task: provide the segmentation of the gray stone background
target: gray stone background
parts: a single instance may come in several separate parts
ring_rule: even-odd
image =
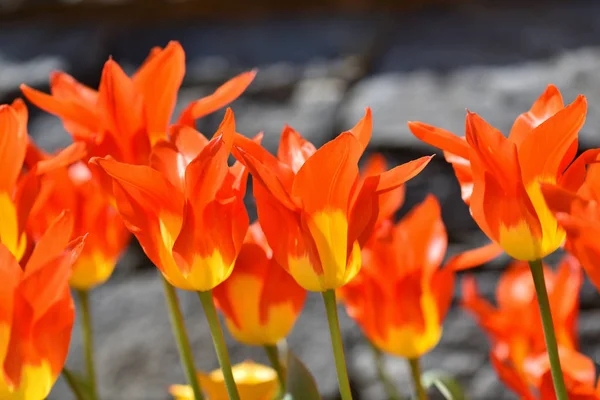
[[[435,151],[413,138],[406,126],[407,120],[422,120],[462,133],[466,107],[478,113],[505,132],[519,113],[526,110],[549,82],[557,85],[569,102],[580,92],[588,96],[590,107],[587,122],[581,133],[581,149],[599,146],[600,68],[600,2],[575,0],[559,2],[495,2],[401,14],[282,16],[250,21],[163,23],[144,28],[86,24],[60,26],[48,20],[0,24],[0,101],[7,102],[17,96],[20,82],[47,90],[49,73],[56,69],[67,71],[80,80],[96,88],[103,62],[111,55],[129,71],[134,71],[154,45],[164,45],[170,40],[179,40],[187,52],[187,75],[180,95],[178,109],[209,92],[234,74],[258,66],[258,76],[245,95],[233,104],[239,131],[252,135],[263,129],[267,148],[274,150],[284,123],[290,124],[318,146],[351,126],[361,117],[365,106],[372,106],[374,119],[373,151],[382,151],[393,165]],[[169,384],[185,382],[170,328],[160,281],[138,247],[132,245],[110,281],[92,293],[98,372],[103,400],[167,400]],[[515,399],[498,381],[488,362],[486,339],[466,313],[454,306],[446,319],[443,340],[424,360],[424,368],[443,368],[456,375],[472,399]],[[424,172],[407,184],[407,201],[400,216],[431,191],[440,199],[451,242],[450,254],[485,242],[462,202],[452,169],[438,156]],[[305,309],[289,339],[290,346],[307,363],[327,399],[336,399],[336,379],[324,310],[319,295],[310,294]],[[362,342],[360,332],[342,310],[341,320],[350,374],[357,399],[384,400],[383,387],[376,381],[374,365],[369,348]],[[199,300],[194,293],[179,293],[198,367],[207,370],[218,366]],[[582,351],[595,359],[599,354],[600,303],[598,294],[587,281],[582,291],[580,330]],[[70,142],[58,119],[31,107],[30,134],[43,146],[52,151]],[[508,260],[505,256],[474,272],[485,295],[492,297],[497,279]],[[405,361],[389,357],[385,362],[397,386],[407,394],[411,390]],[[246,348],[229,340],[233,362],[251,358],[266,362],[261,349]],[[80,333],[76,325],[68,365],[75,369],[83,369]],[[223,112],[199,121],[199,130],[212,134]],[[60,380],[49,398],[53,400],[66,400],[72,397]]]

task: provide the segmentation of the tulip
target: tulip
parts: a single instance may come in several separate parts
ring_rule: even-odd
[[[0,240],[19,261],[32,244],[27,241],[27,219],[38,194],[39,186],[39,176],[76,160],[84,155],[84,147],[75,144],[52,156],[48,156],[44,161],[30,166],[30,170],[24,174],[23,167],[29,147],[29,140],[27,130],[28,112],[22,100],[17,99],[10,105],[0,105],[0,222]]]
[[[306,291],[298,285],[288,273],[283,270],[272,257],[272,252],[267,243],[259,223],[254,223],[249,227],[245,240],[235,264],[233,272],[228,279],[214,289],[214,295],[217,306],[225,315],[227,327],[234,338],[243,343],[250,345],[274,345],[288,335],[303,307],[306,296]]]
[[[424,157],[379,174],[369,176],[361,180],[359,176],[358,162],[370,140],[372,128],[371,110],[367,109],[365,116],[355,127],[327,143],[318,150],[289,126],[284,129],[276,158],[258,144],[238,134],[233,149],[234,156],[247,167],[253,176],[254,190],[259,220],[275,259],[296,281],[300,286],[310,291],[322,292],[328,318],[342,399],[347,400],[351,398],[339,328],[334,290],[350,282],[360,270],[361,262],[360,246],[365,243],[375,226],[379,215],[379,202],[382,195],[398,188],[405,182],[418,174],[427,164],[432,157]]]
[[[47,396],[63,367],[67,356],[75,314],[74,306],[68,284],[73,262],[77,259],[83,245],[83,238],[70,241],[73,228],[73,216],[69,213],[62,213],[49,227],[26,260],[22,260],[20,265],[16,257],[4,244],[0,245],[0,398],[8,400],[41,400]]]
[[[566,390],[562,377],[557,345],[544,282],[541,260],[561,246],[567,235],[547,205],[541,192],[540,183],[552,184],[564,189],[576,190],[583,182],[585,175],[585,166],[600,153],[600,149],[590,150],[575,160],[578,143],[578,134],[585,121],[587,110],[587,99],[581,95],[565,108],[560,92],[555,86],[549,85],[546,90],[535,102],[529,111],[520,115],[515,122],[507,138],[476,114],[468,111],[466,119],[466,138],[460,138],[445,130],[418,122],[410,122],[409,127],[415,136],[426,142],[444,150],[447,158],[454,166],[457,177],[461,185],[463,198],[469,206],[474,219],[487,236],[498,244],[513,258],[529,262],[537,293],[558,399],[566,400]]]
[[[459,255],[448,261],[447,267],[441,268],[448,242],[439,203],[435,197],[430,195],[395,225],[389,223],[370,240],[363,250],[363,267],[355,279],[339,290],[340,297],[346,306],[348,313],[359,325],[365,334],[376,347],[391,354],[411,359],[417,358],[429,351],[438,343],[442,333],[442,322],[450,306],[454,289],[454,268],[465,268],[457,263]],[[498,255],[497,249],[476,260],[470,258],[469,263],[481,264]]]
[[[494,365],[502,379],[506,375],[505,370],[508,365],[512,371],[509,375],[517,375],[518,380],[534,386],[538,385],[542,372],[533,373],[530,367],[538,364],[536,360],[543,359],[548,363],[541,316],[536,301],[534,282],[528,269],[527,263],[517,261],[509,266],[500,279],[496,292],[497,309],[477,293],[477,285],[472,277],[465,278],[462,289],[463,299],[463,307],[473,314],[480,325],[488,335],[491,342]],[[549,267],[544,266],[544,273],[547,284],[559,352],[571,352],[577,349],[576,325],[578,316],[579,294],[583,279],[580,265],[574,257],[568,255],[561,262],[557,271],[553,272]],[[563,365],[563,370],[569,369],[569,365]],[[518,393],[522,389],[515,389]]]
[[[117,207],[127,227],[136,237],[149,258],[172,285],[181,289],[205,292],[212,289],[229,277],[242,244],[249,222],[243,202],[247,173],[240,163],[228,168],[227,161],[235,130],[234,114],[229,110],[214,137],[209,141],[194,129],[179,125],[172,130],[171,140],[158,142],[153,148],[149,166],[125,164],[109,158],[92,158],[91,165],[112,180]]]
[[[239,390],[241,399],[244,400],[272,400],[277,392],[277,375],[274,370],[266,366],[249,361],[245,361],[236,365],[232,368],[235,381]],[[229,400],[227,393],[222,372],[219,368],[208,374],[202,373],[198,373],[198,378],[205,389],[207,396],[207,400]],[[183,385],[172,385],[169,390],[175,400],[195,400],[190,387]]]
[[[474,219],[489,238],[499,243],[510,256],[518,260],[536,261],[555,251],[565,239],[565,233],[548,208],[541,193],[539,182],[554,184],[564,188],[576,188],[582,184],[582,168],[592,155],[599,151],[594,150],[575,161],[578,133],[585,121],[587,106],[586,98],[580,95],[574,102],[565,107],[560,92],[551,84],[527,112],[520,115],[515,122],[507,138],[476,114],[468,111],[466,119],[466,140],[442,129],[419,122],[410,122],[409,127],[416,137],[444,150],[448,160],[452,163],[463,192],[463,197],[469,206]]]
[[[210,141],[194,129],[184,125],[178,125],[171,129],[170,141],[158,141],[152,150],[149,166],[126,164],[110,158],[92,158],[90,163],[104,179],[111,180],[116,204],[126,226],[137,238],[149,259],[156,265],[168,283],[165,287],[168,303],[188,378],[194,387],[192,356],[173,286],[186,290],[197,291],[205,311],[219,360],[224,371],[227,385],[232,400],[239,400],[233,379],[225,342],[213,301],[212,289],[227,279],[231,274],[249,224],[249,218],[243,202],[246,187],[247,173],[244,167],[238,162],[230,168],[227,163],[235,132],[235,123],[233,113],[229,108],[222,123]],[[201,396],[199,387],[194,386],[196,398]]]
[[[147,59],[132,77],[128,77],[118,64],[111,58],[105,63],[98,91],[77,82],[74,78],[63,72],[54,72],[50,78],[51,95],[43,93],[22,84],[21,88],[24,95],[37,106],[61,119],[66,130],[73,136],[74,140],[87,143],[89,157],[110,155],[119,161],[136,164],[147,164],[152,146],[158,142],[167,139],[168,128],[175,105],[178,92],[185,74],[185,52],[178,42],[172,41],[163,49],[158,47],[153,49]],[[212,94],[191,103],[182,113],[176,123],[194,127],[195,120],[222,108],[239,97],[253,80],[256,72],[252,71],[242,74],[225,83]]]
[[[249,168],[255,180],[254,190],[260,223],[276,260],[292,275],[299,285],[310,291],[324,292],[345,285],[358,273],[361,264],[360,245],[369,237],[378,217],[378,201],[382,195],[401,186],[405,182],[418,174],[427,164],[431,157],[423,157],[382,173],[366,177],[361,181],[359,177],[358,161],[370,139],[372,127],[371,112],[367,109],[366,115],[353,129],[340,135],[317,150],[290,127],[285,128],[282,134],[277,159],[256,143],[237,134],[233,151],[236,158]]]
[[[103,192],[97,182],[93,180],[89,168],[83,162],[76,162],[71,165],[56,169],[42,176],[39,195],[30,213],[29,230],[37,238],[46,230],[49,223],[63,210],[68,209],[73,213],[75,221],[75,235],[79,236],[87,233],[86,245],[78,259],[74,264],[70,282],[71,287],[78,290],[88,290],[105,282],[113,272],[119,257],[128,245],[129,235],[117,211],[111,206],[109,197]],[[42,161],[50,157],[39,149],[35,149],[36,155]]]

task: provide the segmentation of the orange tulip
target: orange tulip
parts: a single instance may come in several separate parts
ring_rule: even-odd
[[[304,304],[307,292],[297,284],[292,277],[277,264],[272,255],[272,251],[269,247],[259,224],[254,222],[249,228],[231,276],[221,284],[214,289],[213,293],[217,307],[224,313],[229,331],[236,340],[249,345],[274,345],[289,334]]]
[[[442,322],[450,306],[454,290],[454,270],[480,264],[498,255],[500,251],[492,248],[484,255],[475,258],[462,256],[451,259],[445,268],[440,268],[447,249],[447,235],[441,216],[440,206],[436,198],[430,195],[394,226],[390,221],[382,226],[363,249],[363,267],[356,278],[338,290],[339,297],[345,304],[349,315],[358,323],[365,334],[375,346],[388,353],[412,359],[417,358],[429,351],[438,343],[442,333]]]
[[[68,351],[74,317],[74,305],[70,293],[68,282],[72,264],[76,259],[82,247],[82,238],[69,243],[73,226],[73,219],[70,213],[63,213],[49,227],[46,233],[42,236],[22,268],[16,258],[4,244],[0,244],[0,388],[0,399],[38,400],[46,398],[63,367]]]
[[[497,370],[509,366],[513,370],[512,375],[517,374],[520,379],[537,388],[542,374],[539,370],[539,359],[547,359],[542,323],[536,299],[534,284],[527,262],[515,262],[508,268],[499,281],[496,294],[498,308],[493,307],[487,300],[478,295],[475,280],[471,277],[465,278],[462,289],[463,297],[463,306],[474,315],[480,325],[487,333],[492,344],[492,353],[496,369],[502,378],[504,370]],[[577,348],[576,327],[578,315],[579,293],[583,280],[580,265],[573,256],[565,256],[556,273],[544,265],[544,272],[558,345],[560,351],[572,351]]]
[[[59,72],[51,74],[51,95],[45,94],[21,84],[22,92],[29,100],[42,109],[59,117],[63,122],[65,128],[75,140],[87,143],[90,157],[111,155],[119,161],[135,164],[147,164],[151,148],[156,143],[167,138],[167,130],[175,106],[177,95],[185,73],[185,52],[178,42],[172,41],[164,49],[154,48],[144,63],[132,77],[128,77],[117,63],[110,58],[105,64],[98,91],[83,85],[65,73]],[[256,71],[251,71],[239,75],[218,88],[213,94],[193,102],[184,110],[177,123],[194,127],[195,120],[222,108],[239,97],[253,80]]]
[[[90,164],[112,180],[117,207],[127,227],[137,238],[149,259],[158,267],[166,279],[174,286],[185,290],[208,291],[227,279],[231,272],[249,224],[248,216],[243,201],[247,177],[244,167],[238,163],[229,168],[227,162],[235,131],[235,123],[232,111],[228,110],[222,123],[214,137],[209,141],[197,131],[186,126],[177,126],[172,129],[170,142],[160,141],[153,147],[149,166],[125,164],[109,158],[93,158]]]
[[[232,371],[241,400],[272,400],[278,392],[278,383],[276,371],[269,367],[249,361],[246,361],[233,366]],[[223,376],[221,369],[217,369],[208,374],[202,373],[198,373],[198,378],[207,396],[207,400],[228,400],[229,397],[227,393]],[[171,385],[169,391],[175,400],[193,400],[194,398],[191,387],[186,385]]]
[[[587,274],[596,287],[600,289],[600,244],[597,239],[600,235],[600,166],[596,163],[589,166],[585,181],[576,194],[552,185],[542,185],[542,191],[549,207],[555,213],[560,225],[567,231],[567,239],[564,247],[579,259]]]
[[[493,350],[490,355],[491,362],[498,373],[501,380],[523,400],[545,400],[556,399],[555,392],[550,369],[550,365],[547,353],[543,352],[538,356],[530,359],[523,370],[519,370],[514,364],[498,355],[498,350]],[[561,348],[559,354],[568,397],[571,400],[600,400],[600,382],[596,382],[596,373],[593,361],[586,356],[574,350],[566,348]]]
[[[589,151],[573,162],[576,154],[578,133],[584,123],[588,104],[584,96],[580,96],[572,103],[564,108],[560,92],[553,86],[549,86],[528,112],[521,114],[515,122],[508,138],[504,136],[475,113],[468,112],[466,119],[466,140],[457,137],[448,131],[418,122],[410,122],[409,127],[416,137],[444,150],[448,161],[452,163],[462,188],[463,198],[469,205],[473,217],[480,227],[491,239],[500,244],[509,255],[518,260],[531,261],[540,259],[556,250],[564,241],[565,233],[545,203],[539,187],[540,182],[556,184],[564,188],[577,188],[583,181],[585,165],[598,150]]]
[[[27,132],[28,111],[22,100],[18,99],[10,105],[0,105],[0,222],[0,240],[19,261],[31,245],[27,239],[26,227],[31,208],[37,196],[39,187],[38,176],[82,157],[84,149],[78,145],[71,145],[53,157],[49,157],[42,162],[31,165],[28,172],[23,171],[23,166],[28,150],[29,139]]]
[[[31,211],[29,221],[29,231],[36,237],[40,237],[50,224],[63,210],[68,209],[73,213],[75,221],[74,235],[78,236],[87,234],[86,245],[78,259],[74,264],[70,282],[71,287],[80,290],[88,290],[106,281],[112,273],[121,254],[127,246],[130,235],[123,223],[119,214],[110,204],[110,198],[103,193],[98,183],[94,180],[87,165],[80,161],[71,165],[56,169],[44,175],[41,179],[40,193]],[[43,162],[50,157],[31,143],[29,161]]]
[[[360,247],[370,236],[379,215],[379,198],[384,194],[397,188],[420,172],[427,164],[431,157],[424,157],[397,167],[389,171],[359,179],[358,162],[370,139],[372,127],[371,112],[367,109],[366,115],[351,131],[343,133],[317,150],[289,126],[283,130],[277,159],[259,145],[237,134],[233,153],[250,171],[255,179],[254,190],[260,223],[277,262],[294,277],[300,286],[311,291],[325,291],[345,285],[358,273],[361,264]]]

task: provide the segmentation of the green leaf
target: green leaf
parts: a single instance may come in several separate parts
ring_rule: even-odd
[[[435,370],[431,370],[422,374],[421,378],[423,386],[427,389],[433,386],[443,395],[446,400],[466,400],[466,398],[462,388],[458,382],[451,376],[443,371]]]
[[[286,364],[287,368],[286,389],[286,393],[282,400],[321,400],[322,398],[319,392],[315,379],[307,368],[298,357],[288,350],[287,353],[287,360]]]

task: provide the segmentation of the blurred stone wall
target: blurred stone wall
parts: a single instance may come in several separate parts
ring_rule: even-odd
[[[128,71],[134,71],[152,47],[179,39],[187,53],[187,73],[176,113],[190,101],[210,93],[216,86],[243,70],[259,67],[259,74],[247,93],[233,104],[239,131],[249,135],[265,131],[264,145],[275,150],[283,124],[288,123],[318,146],[354,125],[368,105],[373,108],[374,128],[371,151],[382,151],[393,165],[435,151],[414,139],[406,127],[407,120],[421,120],[462,133],[466,107],[506,132],[519,112],[525,111],[550,82],[559,86],[568,102],[581,92],[588,96],[590,110],[580,141],[581,149],[600,146],[599,122],[600,114],[600,2],[576,0],[568,2],[481,4],[408,13],[318,14],[289,14],[232,21],[225,19],[179,21],[141,24],[75,22],[57,24],[55,18],[40,18],[0,23],[0,101],[7,102],[17,96],[20,82],[48,91],[48,74],[55,69],[64,70],[89,85],[96,87],[104,61],[111,55]],[[123,258],[112,280],[92,293],[99,378],[103,400],[166,400],[168,385],[184,382],[157,273],[135,245]],[[454,373],[464,385],[471,399],[515,399],[499,382],[488,362],[486,339],[466,313],[454,306],[446,321],[443,339],[438,347],[424,358],[424,366],[446,369]],[[441,157],[436,157],[423,173],[407,184],[407,201],[400,216],[432,191],[440,200],[450,239],[450,255],[485,242],[462,201],[453,171]],[[308,364],[327,399],[335,399],[336,379],[324,310],[319,296],[309,295],[306,308],[288,342]],[[377,382],[369,348],[361,341],[361,333],[342,312],[341,321],[352,383],[360,400],[384,399],[382,387]],[[218,367],[209,334],[196,294],[180,293],[198,367],[206,370]],[[595,359],[600,353],[597,338],[600,331],[600,301],[595,289],[586,281],[582,294],[580,333],[582,350]],[[31,107],[30,134],[44,147],[52,151],[70,142],[58,119]],[[508,261],[505,256],[473,272],[487,297],[493,295],[495,284]],[[389,357],[385,361],[398,386],[407,393],[411,390],[405,361]],[[247,348],[230,341],[231,356],[236,363],[250,357],[265,362],[261,349]],[[80,335],[76,325],[69,362],[71,368],[83,368]],[[210,136],[223,116],[222,112],[200,121],[198,128]],[[49,399],[65,400],[71,397],[63,382],[59,382]],[[247,205],[254,216],[251,198]]]

